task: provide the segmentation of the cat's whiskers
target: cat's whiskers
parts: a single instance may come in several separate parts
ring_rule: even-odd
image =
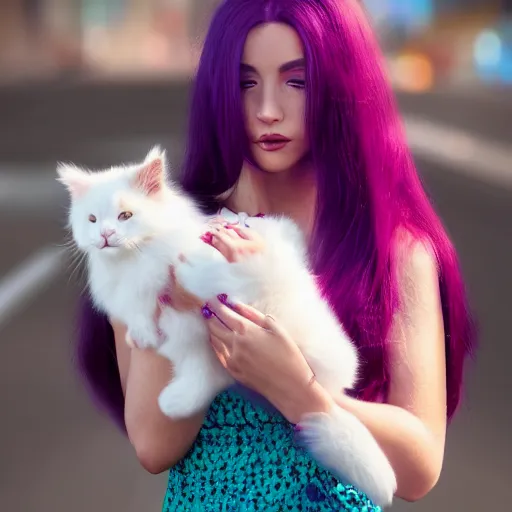
[[[130,242],[130,241],[127,237],[123,237],[118,239],[118,244],[119,246],[127,249],[131,249]]]
[[[140,253],[142,253],[142,250],[139,244],[136,240],[124,237],[120,239],[119,240],[119,244],[130,250],[136,250]]]
[[[63,243],[57,244],[55,244],[56,247],[67,248],[74,248],[76,245],[73,235],[71,231],[69,231],[65,234]]]
[[[69,233],[70,239],[60,246],[64,247],[68,254],[68,271],[71,270],[68,279],[68,284],[76,277],[77,281],[87,283],[87,270],[86,265],[83,264],[87,257],[87,252],[78,247],[71,233]],[[96,246],[91,242],[90,247]]]
[[[71,241],[61,245],[65,250],[71,257],[72,259],[80,256],[81,252],[74,241]]]
[[[133,247],[134,248],[140,253],[142,253],[142,251],[140,247],[136,241],[131,241],[131,243]]]
[[[75,246],[75,242],[73,240],[69,240],[65,242],[60,244],[55,244],[57,248],[58,247],[65,248],[65,249],[72,248]]]
[[[76,248],[76,251],[70,256],[72,256],[69,263],[69,268],[72,269],[68,279],[68,284],[70,283],[72,278],[76,275],[78,283],[84,278],[84,275],[87,270],[85,265],[83,265],[85,258],[86,260],[87,254],[81,251]]]
[[[88,292],[88,284],[89,286],[88,280],[86,275],[83,281],[83,285],[80,291],[80,294],[81,296]],[[84,268],[85,270],[85,267]]]

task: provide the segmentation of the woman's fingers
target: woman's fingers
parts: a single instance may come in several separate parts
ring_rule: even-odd
[[[236,259],[236,240],[226,233],[226,230],[222,229],[212,231],[212,238],[211,245],[221,253],[225,257],[228,262],[234,262]]]
[[[241,303],[238,303],[231,306],[238,314],[258,326],[268,331],[278,334],[285,335],[285,333],[276,321],[274,317],[268,314],[265,314],[249,305]],[[228,304],[230,299],[226,296],[225,300]]]
[[[194,295],[190,293],[182,287],[176,278],[174,266],[169,267],[169,283],[159,296],[158,301],[161,307],[169,306],[179,311],[187,311],[201,307],[202,301]],[[181,264],[187,264],[186,262]]]
[[[238,224],[236,225],[229,225],[226,229],[230,232],[234,233],[237,238],[241,238],[245,240],[254,240],[254,232],[251,232],[250,229],[245,228]]]
[[[228,225],[223,227],[219,228],[218,232],[223,234],[231,239],[235,240],[235,241],[240,239],[240,237],[237,232],[232,225]]]
[[[239,236],[233,230],[229,230],[223,227],[219,227],[213,231],[213,237],[218,239],[229,245],[229,244],[234,242],[235,241],[239,240]]]
[[[211,345],[222,365],[227,368],[229,361],[230,357],[230,353],[228,349],[221,339],[211,333],[210,337],[210,341]]]

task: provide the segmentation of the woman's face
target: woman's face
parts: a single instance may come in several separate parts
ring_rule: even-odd
[[[296,32],[289,26],[278,23],[269,23],[253,29],[249,34],[245,44],[241,67],[241,84],[245,113],[245,121],[253,158],[259,167],[265,171],[275,173],[286,171],[294,167],[307,154],[309,147],[305,127],[305,69],[304,54],[301,41]]]

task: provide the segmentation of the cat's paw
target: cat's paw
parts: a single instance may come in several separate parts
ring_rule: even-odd
[[[191,417],[200,410],[205,404],[197,400],[195,400],[189,396],[183,386],[178,385],[177,386],[175,381],[166,387],[160,394],[158,398],[159,409],[168,417],[175,419],[182,419]]]
[[[139,348],[137,349],[158,348],[164,339],[163,333],[153,325],[146,326],[142,325],[140,326],[135,326],[128,329],[126,336],[126,341],[129,346]]]

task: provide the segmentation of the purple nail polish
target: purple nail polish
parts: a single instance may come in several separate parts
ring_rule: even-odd
[[[172,303],[171,298],[169,295],[165,294],[163,295],[161,295],[158,299],[161,305],[165,305],[170,306]]]
[[[214,315],[210,308],[209,308],[208,304],[205,304],[201,309],[202,316],[206,319],[211,319]]]
[[[255,214],[255,217],[260,218],[264,218],[265,216],[265,214],[260,212],[260,214],[259,212],[256,216]]]
[[[227,294],[219,294],[217,297],[218,301],[231,309],[236,311],[236,306],[228,301],[228,297]]]
[[[301,424],[296,424],[294,427],[294,431],[297,432],[301,432],[303,430],[301,426],[299,425]]]

